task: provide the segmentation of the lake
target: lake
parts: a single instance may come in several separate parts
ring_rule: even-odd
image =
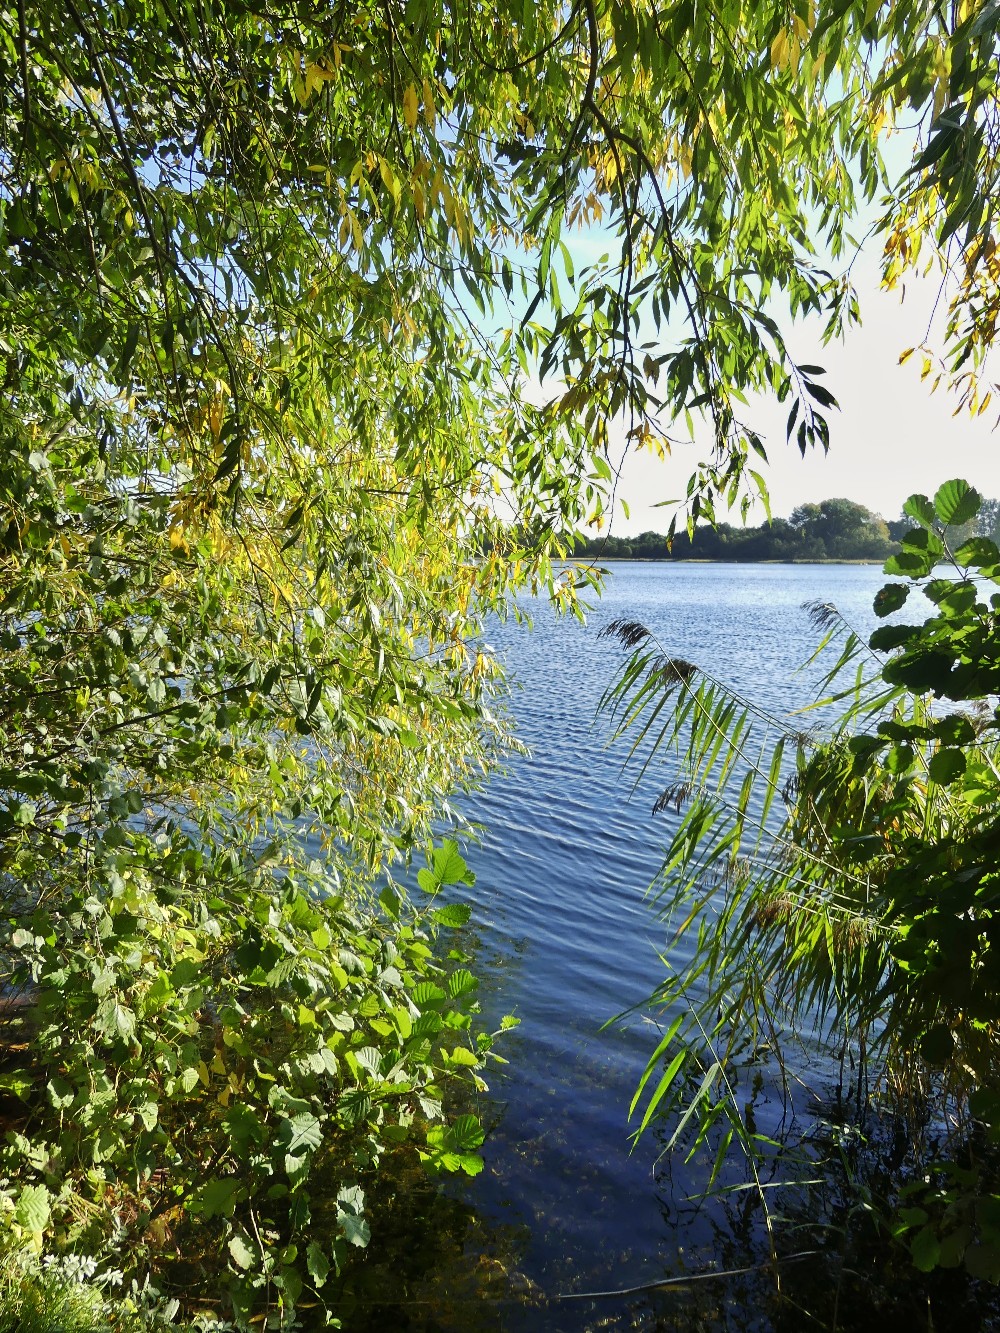
[[[664,927],[645,898],[677,816],[650,813],[655,795],[671,780],[668,758],[634,790],[623,747],[608,748],[608,726],[594,718],[598,701],[625,655],[598,632],[616,616],[638,620],[654,631],[668,654],[686,658],[781,715],[812,700],[820,671],[800,671],[819,639],[802,604],[815,599],[834,603],[865,634],[875,625],[871,599],[886,577],[873,566],[668,564],[617,562],[585,625],[554,615],[546,604],[532,604],[533,630],[510,622],[491,627],[487,639],[505,661],[515,686],[511,708],[529,751],[466,803],[466,813],[486,828],[482,843],[465,849],[474,871],[473,966],[484,983],[484,1008],[491,1023],[512,1012],[522,1023],[497,1046],[511,1064],[496,1068],[480,1112],[490,1127],[482,1175],[448,1187],[456,1211],[434,1224],[449,1232],[436,1268],[409,1275],[406,1319],[397,1308],[398,1328],[539,1330],[800,1327],[770,1305],[773,1282],[759,1201],[738,1158],[725,1178],[735,1191],[707,1205],[698,1201],[711,1158],[662,1157],[662,1137],[651,1131],[631,1150],[627,1112],[632,1093],[658,1037],[654,1017],[643,1003],[663,976],[658,954],[669,946]],[[754,1101],[757,1123],[767,1132],[798,1131],[766,1085]],[[736,1279],[698,1278],[685,1286],[630,1291],[687,1275],[746,1268]],[[810,1070],[809,1051],[802,1050],[802,1073],[817,1080],[801,1101],[819,1108],[825,1071]],[[891,1327],[872,1309],[853,1326]],[[607,1021],[637,1005],[627,1022],[604,1030]]]

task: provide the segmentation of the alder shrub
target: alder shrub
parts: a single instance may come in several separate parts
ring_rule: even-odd
[[[634,1096],[640,1132],[656,1121],[668,1124],[670,1145],[713,1143],[717,1173],[731,1145],[755,1157],[774,1148],[743,1111],[733,1090],[766,1048],[777,1054],[787,1091],[796,1082],[798,1038],[804,1034],[829,1056],[828,1082],[850,1062],[857,1096],[845,1111],[865,1131],[876,1117],[896,1118],[910,1147],[869,1204],[908,1245],[917,1268],[964,1265],[973,1275],[1000,1281],[1000,973],[996,953],[1000,816],[1000,591],[1000,550],[990,538],[974,537],[951,549],[948,531],[976,517],[981,499],[963,480],[944,484],[933,499],[912,495],[904,508],[915,524],[884,568],[894,579],[875,595],[875,615],[892,619],[863,642],[830,605],[812,606],[815,621],[841,646],[821,703],[836,708],[840,719],[829,733],[792,730],[796,719],[776,718],[690,664],[666,657],[642,625],[618,621],[608,631],[634,653],[604,703],[651,761],[658,751],[676,747],[682,772],[657,805],[684,808],[654,892],[677,935],[664,958],[669,974],[653,998],[665,1011],[665,1030]],[[921,592],[932,606],[924,620],[900,621]]]

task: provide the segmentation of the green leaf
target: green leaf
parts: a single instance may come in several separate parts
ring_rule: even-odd
[[[472,914],[472,908],[467,904],[454,903],[435,910],[431,913],[432,919],[439,925],[451,929],[463,927],[467,924]]]
[[[96,1025],[100,1031],[110,1038],[118,1038],[129,1041],[134,1037],[136,1029],[136,1015],[113,997],[103,1000],[98,1008]]]
[[[1000,1283],[1000,1246],[995,1243],[982,1243],[972,1244],[965,1251],[963,1257],[965,1267],[971,1276],[995,1284]]]
[[[370,1227],[367,1221],[350,1213],[338,1211],[338,1222],[342,1232],[349,1243],[362,1248],[367,1246],[371,1237]]]
[[[15,804],[12,809],[12,816],[14,824],[20,827],[26,827],[30,826],[34,823],[37,811],[37,806],[30,802],[21,801]]]
[[[27,1101],[35,1089],[35,1081],[27,1071],[11,1071],[0,1075],[0,1090],[12,1093],[16,1098]],[[73,1098],[71,1093],[69,1100],[71,1102]]]
[[[938,749],[931,758],[929,764],[929,775],[936,782],[942,785],[948,785],[964,775],[966,768],[966,755],[962,750],[951,748]]]
[[[910,590],[908,585],[895,583],[885,584],[876,594],[874,601],[874,610],[876,615],[881,618],[893,613],[902,607],[906,600]]]
[[[955,1050],[955,1038],[950,1028],[945,1024],[938,1024],[927,1031],[921,1039],[920,1044],[920,1051],[924,1058],[934,1065],[943,1065],[951,1059]]]
[[[244,1271],[248,1270],[258,1262],[258,1257],[254,1249],[238,1234],[234,1234],[228,1241],[228,1248],[235,1264]]]
[[[417,874],[417,879],[419,887],[427,894],[433,895],[440,891],[441,883],[429,869],[421,868]]]
[[[321,1245],[314,1241],[307,1246],[306,1255],[307,1269],[317,1287],[322,1287],[325,1283],[330,1271],[331,1265]]]
[[[417,983],[412,992],[412,1000],[419,1008],[438,1007],[447,997],[446,991],[434,983],[429,981]]]
[[[960,545],[954,553],[957,563],[967,567],[978,568],[991,567],[1000,564],[1000,551],[994,541],[984,537],[974,537]]]
[[[322,1139],[322,1125],[315,1115],[307,1112],[283,1119],[279,1122],[277,1141],[288,1157],[302,1157],[318,1148]]]
[[[450,1053],[442,1049],[442,1054],[446,1064],[458,1067],[477,1068],[480,1063],[479,1057],[467,1048],[462,1046],[457,1046]]]
[[[24,1185],[21,1190],[14,1211],[15,1221],[26,1230],[39,1237],[44,1232],[49,1223],[51,1215],[51,1196],[45,1185]]]
[[[457,843],[451,840],[445,840],[433,853],[433,874],[438,883],[444,885],[463,883],[472,886],[475,882],[475,877],[460,854]]]
[[[447,1135],[449,1143],[457,1152],[470,1152],[476,1149],[484,1142],[484,1132],[477,1116],[467,1114],[458,1117],[448,1128]]]
[[[978,514],[982,497],[961,478],[945,482],[937,491],[934,498],[935,511],[940,521],[946,525],[959,525],[969,521]]]
[[[240,1190],[239,1182],[232,1178],[210,1178],[198,1190],[192,1202],[192,1210],[207,1218],[215,1216],[232,1216]]]
[[[933,503],[926,495],[918,493],[910,496],[903,504],[903,512],[924,527],[929,529],[934,526],[936,519],[936,511]]]
[[[887,559],[883,567],[885,573],[891,575],[900,575],[915,579],[925,577],[931,570],[936,562],[935,556],[928,552],[921,553],[914,550],[905,550]]]
[[[912,766],[914,759],[914,751],[910,745],[898,745],[891,748],[886,758],[886,767],[889,772],[896,774],[904,773]]]
[[[872,649],[878,651],[888,651],[897,648],[906,643],[912,638],[914,631],[912,626],[898,625],[892,625],[877,628],[870,637],[869,644]]]
[[[976,730],[968,716],[962,713],[953,713],[937,720],[932,725],[932,734],[946,745],[957,746],[972,744],[976,738]]]
[[[370,1242],[370,1229],[363,1217],[365,1198],[363,1190],[358,1186],[347,1186],[340,1189],[338,1193],[337,1212],[338,1224],[346,1239],[355,1246],[364,1247]]]
[[[146,1130],[151,1132],[155,1129],[158,1122],[159,1110],[158,1103],[154,1101],[146,1101],[139,1104],[136,1109],[136,1113],[139,1118],[140,1122]]]
[[[467,969],[458,969],[447,978],[447,993],[450,999],[456,999],[471,993],[477,989],[479,984],[477,978]]]
[[[940,1254],[940,1242],[933,1226],[928,1225],[918,1232],[911,1243],[910,1250],[914,1265],[919,1270],[923,1272],[929,1272],[936,1267]]]

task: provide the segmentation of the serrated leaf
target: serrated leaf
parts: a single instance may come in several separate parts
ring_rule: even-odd
[[[156,1126],[158,1122],[158,1115],[159,1111],[158,1104],[154,1101],[147,1101],[142,1103],[135,1109],[141,1123],[147,1131],[152,1131]]]
[[[446,840],[433,852],[433,869],[434,877],[439,884],[447,885],[459,883],[464,883],[471,886],[475,883],[475,877],[460,854],[457,843],[452,840]]]
[[[438,925],[448,928],[456,929],[465,926],[471,917],[472,910],[470,905],[455,903],[439,909],[435,909],[431,914],[432,918]]]
[[[440,890],[441,884],[434,874],[427,868],[421,868],[417,874],[417,879],[419,887],[426,893],[430,895],[436,894]]]
[[[447,1138],[449,1145],[459,1152],[471,1152],[480,1146],[484,1139],[484,1132],[477,1117],[469,1114],[459,1116],[447,1129]]]
[[[884,572],[891,575],[900,575],[912,578],[918,578],[925,577],[934,566],[935,558],[929,553],[909,550],[890,557],[883,566]]]
[[[441,1050],[445,1062],[453,1066],[472,1068],[478,1067],[480,1062],[478,1057],[466,1047],[458,1046],[451,1053]]]
[[[413,989],[411,997],[416,1005],[422,1009],[432,1005],[436,1006],[447,998],[446,992],[442,988],[430,981],[425,981],[420,983]]]
[[[231,1216],[235,1209],[236,1200],[240,1184],[234,1179],[211,1178],[199,1189],[193,1201],[193,1210],[200,1213],[207,1218],[218,1215],[223,1216]]]
[[[478,987],[478,979],[467,969],[458,969],[447,978],[447,993],[450,998],[455,999],[475,991]]]
[[[912,626],[902,625],[886,625],[875,630],[870,637],[869,642],[871,649],[878,651],[889,651],[902,645],[910,639],[914,631]]]
[[[957,562],[964,566],[976,568],[990,567],[1000,564],[1000,551],[994,541],[984,537],[974,537],[960,545],[954,554]]]
[[[20,1226],[36,1235],[43,1233],[50,1220],[51,1212],[51,1196],[45,1185],[24,1185],[21,1190],[14,1211],[15,1220]]]
[[[248,1270],[255,1264],[257,1257],[254,1251],[241,1236],[237,1234],[230,1237],[228,1244],[228,1248],[235,1264],[244,1271]]]
[[[910,496],[904,503],[902,508],[904,513],[926,528],[932,528],[936,520],[936,514],[933,502],[924,494],[917,493]]]
[[[97,1008],[96,1027],[110,1038],[129,1040],[134,1036],[136,1028],[136,1018],[134,1013],[115,999],[107,999]]]
[[[943,484],[936,493],[934,499],[935,512],[942,523],[949,525],[960,525],[974,518],[979,511],[982,497],[962,479],[954,479]]]
[[[277,1139],[278,1143],[289,1157],[300,1157],[314,1151],[319,1145],[322,1139],[322,1127],[316,1116],[307,1112],[283,1119],[279,1125]]]
[[[11,1093],[20,1100],[27,1100],[36,1086],[34,1080],[28,1073],[21,1071],[11,1071],[0,1076],[0,1090]],[[73,1099],[71,1093],[69,1099],[70,1103]]]
[[[307,1269],[317,1287],[323,1286],[329,1274],[331,1265],[322,1247],[315,1241],[307,1245],[306,1254]]]
[[[352,1213],[338,1212],[338,1222],[345,1237],[351,1244],[362,1248],[367,1246],[370,1240],[371,1234],[369,1225],[365,1219],[354,1216]]]
[[[365,1198],[363,1189],[359,1186],[345,1186],[338,1191],[337,1221],[346,1238],[350,1243],[360,1247],[366,1246],[370,1239],[370,1229],[363,1217]]]

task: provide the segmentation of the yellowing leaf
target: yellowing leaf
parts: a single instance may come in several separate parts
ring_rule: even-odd
[[[406,89],[403,95],[402,108],[404,120],[411,132],[415,129],[418,117],[418,98],[417,91],[414,85],[410,84]]]

